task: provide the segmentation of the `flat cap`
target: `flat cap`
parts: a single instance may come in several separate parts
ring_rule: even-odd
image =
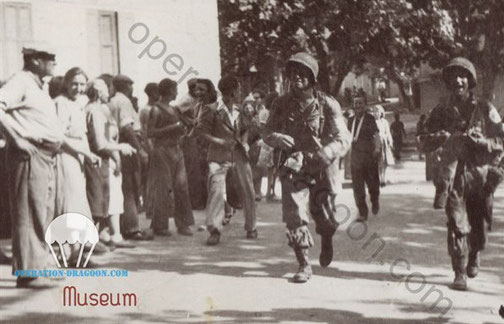
[[[54,54],[49,51],[45,49],[32,47],[23,47],[22,52],[23,55],[30,56],[36,58],[55,61],[55,54]]]

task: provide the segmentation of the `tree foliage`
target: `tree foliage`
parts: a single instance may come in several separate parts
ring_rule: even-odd
[[[320,65],[319,83],[323,90],[337,95],[344,78],[353,68],[367,62],[384,67],[388,77],[398,83],[400,88],[404,90],[403,74],[414,76],[421,62],[427,62],[434,67],[441,67],[455,54],[467,56],[481,68],[487,80],[486,88],[492,89],[496,71],[502,70],[504,63],[504,1],[494,0],[337,0],[219,0],[219,11],[222,65],[224,71],[234,71],[244,76],[254,66],[260,75],[270,75],[282,67],[286,59],[296,51],[304,50],[316,55]]]

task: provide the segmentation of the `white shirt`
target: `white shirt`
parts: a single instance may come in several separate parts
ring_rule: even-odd
[[[219,98],[217,111],[221,110],[223,109],[226,113],[232,125],[235,126],[235,125],[240,113],[239,109],[234,103],[231,111],[229,109],[222,100],[221,98],[220,100]]]
[[[47,141],[54,143],[61,143],[63,140],[63,129],[56,114],[56,108],[53,101],[47,92],[43,90],[43,85],[36,75],[30,72],[24,70],[17,73],[10,78],[0,90],[0,108],[6,112],[8,120],[12,127],[21,137],[38,142]]]

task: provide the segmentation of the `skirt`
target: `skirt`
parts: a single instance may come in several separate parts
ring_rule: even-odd
[[[62,183],[63,185],[63,213],[73,212],[81,214],[91,219],[92,216],[87,197],[86,180],[84,169],[80,160],[69,154],[65,153],[61,153],[58,157],[61,164],[63,175]]]

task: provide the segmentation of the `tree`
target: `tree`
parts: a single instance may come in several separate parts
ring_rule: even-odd
[[[321,88],[325,91],[337,95],[344,79],[354,66],[369,60],[385,67],[389,78],[397,82],[403,91],[405,86],[400,72],[411,74],[422,61],[433,57],[440,62],[453,47],[453,38],[450,32],[450,18],[437,2],[432,6],[413,6],[419,1],[409,0],[370,0],[366,1],[350,0],[320,0],[316,1],[304,0],[219,0],[219,11],[222,66],[225,71],[245,72],[254,64],[260,74],[267,74],[281,65],[293,53],[300,50],[308,51],[315,55],[319,62],[320,70],[318,81]],[[264,60],[271,60],[272,64],[264,64]],[[331,89],[331,78],[335,83]]]
[[[440,7],[449,12],[453,22],[455,50],[450,54],[464,56],[470,59],[476,66],[482,78],[480,83],[483,97],[491,100],[494,92],[495,82],[497,75],[503,72],[504,64],[504,2],[499,0],[440,0]]]
[[[378,29],[373,31],[372,38],[366,45],[365,53],[367,60],[376,66],[383,67],[388,78],[397,84],[404,100],[410,110],[414,109],[412,98],[406,91],[406,87],[416,76],[421,62],[434,62],[434,65],[445,62],[455,50],[453,25],[452,20],[447,11],[440,7],[435,1],[425,2],[431,4],[427,6],[419,6],[420,1],[391,1],[385,6],[381,3],[377,3],[378,8],[374,11],[379,11],[380,15],[375,18],[381,20]]]

